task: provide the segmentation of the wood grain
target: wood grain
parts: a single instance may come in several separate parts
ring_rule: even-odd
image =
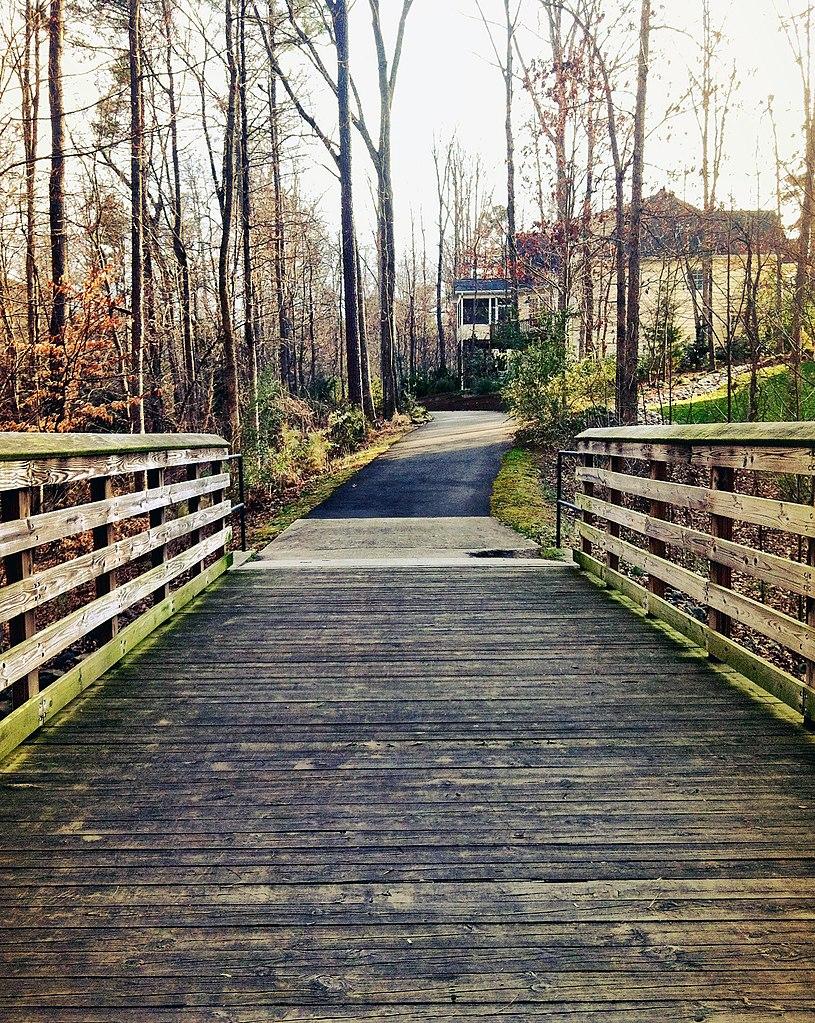
[[[503,567],[236,572],[183,612],[85,694],[70,717],[53,719],[7,762],[0,781],[0,1017],[23,1023],[157,1023],[282,1020],[363,1021],[569,1019],[571,1023],[811,1021],[812,952],[815,947],[815,741],[761,700],[570,570],[509,563]]]
[[[142,515],[186,501],[193,497],[226,491],[230,483],[230,475],[226,473],[182,482],[73,507],[64,508],[11,520],[0,525],[0,556],[6,556],[109,524]]]
[[[815,508],[806,505],[730,492],[720,491],[673,482],[667,482],[595,468],[578,467],[576,473],[578,482],[600,485],[615,491],[662,502],[684,509],[751,523],[804,536],[815,537]]]

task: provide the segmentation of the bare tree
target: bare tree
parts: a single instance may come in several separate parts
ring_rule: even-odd
[[[454,139],[449,139],[443,158],[435,142],[432,153],[434,164],[437,190],[438,232],[438,244],[436,266],[436,321],[440,372],[447,373],[447,342],[444,321],[444,268],[446,236],[450,221],[451,213],[448,193],[450,186],[452,156],[455,143]]]
[[[218,296],[224,357],[223,392],[230,438],[235,443],[239,443],[241,423],[239,399],[238,370],[229,271],[234,213],[236,170],[238,86],[238,70],[235,49],[233,0],[225,0],[224,13],[224,50],[227,69],[227,101],[223,148],[222,171],[219,199],[221,214],[221,232],[218,265]]]
[[[49,20],[48,88],[52,142],[51,151],[51,169],[49,185],[49,215],[51,239],[51,272],[53,292],[49,331],[52,341],[58,344],[62,342],[67,322],[68,299],[66,291],[67,257],[67,231],[65,201],[65,115],[63,81],[64,0],[51,0]]]
[[[716,335],[713,310],[713,264],[711,248],[710,227],[717,201],[718,185],[724,151],[728,116],[737,79],[735,62],[730,71],[727,81],[723,83],[717,80],[716,58],[723,38],[722,31],[713,27],[710,5],[710,0],[702,0],[702,37],[700,45],[701,68],[697,75],[693,67],[689,68],[692,102],[701,137],[701,172],[703,188],[702,287],[701,316],[697,328],[707,346],[709,368],[715,368],[716,356]]]
[[[376,53],[380,99],[378,144],[374,146],[360,107],[357,123],[367,147],[376,171],[378,188],[378,231],[381,370],[383,394],[383,414],[386,419],[391,418],[399,409],[399,391],[396,368],[396,331],[394,309],[396,284],[395,222],[391,140],[392,130],[392,111],[398,74],[402,54],[407,19],[414,0],[403,0],[393,55],[388,59],[382,28],[379,0],[369,0]]]
[[[130,181],[131,197],[131,341],[132,357],[135,374],[135,390],[139,398],[136,422],[139,432],[145,433],[144,373],[145,353],[144,304],[145,298],[144,275],[145,152],[144,143],[144,115],[142,86],[141,17],[141,0],[129,0],[128,13],[128,42],[129,64],[131,165]]]
[[[803,168],[799,178],[800,206],[795,280],[792,300],[791,333],[791,364],[797,404],[800,385],[803,333],[806,307],[812,294],[812,268],[813,222],[815,215],[815,105],[813,101],[812,44],[813,22],[813,7],[809,3],[801,13],[783,23],[799,73],[802,91],[803,137],[804,141]],[[795,413],[800,416],[800,406]]]
[[[638,414],[637,389],[641,277],[641,223],[642,219],[646,105],[651,23],[651,0],[642,0],[637,65],[637,80],[632,159],[632,182],[628,238],[627,242],[628,256],[627,328],[623,350],[618,352],[617,379],[617,411],[622,423],[636,423]]]
[[[336,91],[338,104],[339,128],[339,164],[341,199],[341,224],[343,281],[345,308],[346,361],[348,378],[348,398],[353,403],[361,406],[363,393],[361,348],[359,326],[359,289],[354,212],[350,97],[350,48],[347,0],[327,0],[332,19],[338,66]]]
[[[511,0],[504,0],[504,28],[506,45],[505,54],[501,55],[480,2],[475,1],[488,34],[504,82],[505,100],[505,135],[507,182],[506,253],[509,277],[513,319],[518,320],[518,257],[517,238],[515,140],[513,125],[513,107],[515,76],[514,63],[517,46],[516,33],[521,7],[520,0],[512,11]]]

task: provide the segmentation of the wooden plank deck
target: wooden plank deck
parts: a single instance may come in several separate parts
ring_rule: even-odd
[[[0,775],[0,1021],[59,1023],[260,1023],[273,1020],[553,1020],[651,1023],[657,1021],[815,1021],[815,740],[570,570],[513,561],[465,567],[235,572],[17,754]]]

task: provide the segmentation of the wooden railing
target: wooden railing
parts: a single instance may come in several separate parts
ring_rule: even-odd
[[[0,758],[15,747],[228,567],[231,506],[228,444],[221,438],[207,435],[156,435],[136,436],[0,433],[0,559],[3,569],[0,603],[3,643],[0,659],[0,697],[7,712],[0,722]]]
[[[584,464],[577,468],[580,548],[574,558],[586,570],[640,604],[647,614],[658,617],[803,715],[809,726],[815,717],[815,508],[812,503],[815,474],[815,422],[672,427],[639,427],[586,430],[575,444]],[[644,585],[635,577],[648,576]]]

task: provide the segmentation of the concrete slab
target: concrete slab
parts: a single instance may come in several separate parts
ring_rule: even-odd
[[[245,567],[249,570],[271,564],[304,566],[316,564],[349,565],[367,563],[390,564],[396,559],[403,563],[460,563],[476,556],[536,557],[538,546],[489,516],[492,485],[499,470],[502,456],[512,442],[513,422],[505,415],[488,412],[436,413],[432,422],[418,429],[373,462],[309,516],[294,523]]]
[[[338,559],[387,557],[397,553],[404,557],[455,552],[464,554],[497,551],[533,556],[539,550],[536,544],[488,516],[472,517],[308,519],[298,520],[282,533],[275,541],[260,552],[259,559],[268,561],[317,558]]]

